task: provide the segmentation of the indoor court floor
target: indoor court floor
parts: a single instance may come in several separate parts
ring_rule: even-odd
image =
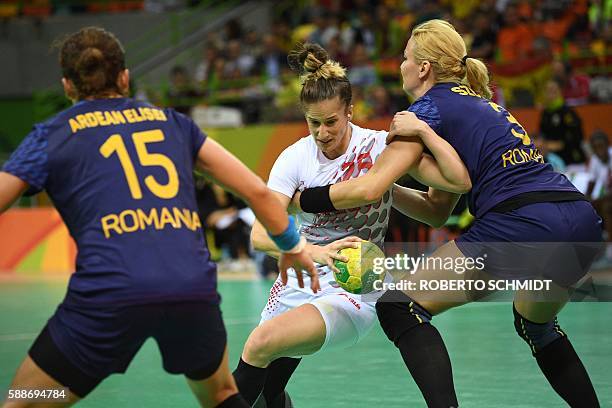
[[[511,303],[506,302],[472,304],[446,313],[433,319],[445,340],[451,356],[460,404],[464,407],[486,407],[541,408],[566,406],[552,390],[540,372],[527,346],[514,332]],[[424,407],[424,402],[414,382],[405,368],[398,353],[377,325],[364,341],[350,349],[312,356],[303,360],[287,388],[297,408],[321,407]],[[64,296],[66,281],[25,282],[0,282],[0,395],[4,394],[16,368],[33,340]],[[182,376],[167,375],[163,370],[156,343],[149,339],[140,351],[125,375],[113,375],[77,406],[95,408],[120,407],[197,407],[196,403]],[[559,317],[560,326],[567,332],[589,371],[603,407],[612,407],[612,303],[570,303]],[[235,367],[243,345],[249,333],[259,320],[259,314],[266,301],[271,281],[224,281],[218,286],[223,298],[222,307],[229,337],[231,369]]]

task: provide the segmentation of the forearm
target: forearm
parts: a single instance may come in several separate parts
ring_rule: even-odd
[[[252,245],[255,250],[263,252],[272,257],[278,259],[280,255],[280,251],[274,243],[270,238],[263,227],[260,222],[256,220],[253,226],[250,237]]]
[[[331,186],[324,199],[320,199],[320,194],[312,194],[314,189],[308,189],[303,192],[299,199],[301,209],[306,212],[315,213],[342,209],[353,208],[376,202],[381,199],[385,192],[389,190],[395,181],[408,172],[422,154],[422,146],[421,142],[405,141],[394,141],[385,148],[372,167],[363,175]],[[319,203],[330,200],[333,207],[319,206]]]
[[[428,156],[423,156],[413,170],[417,175],[412,175],[419,179],[426,180],[430,179],[434,182],[426,182],[427,185],[440,189],[456,193],[465,193],[471,189],[471,182],[468,171],[455,149],[445,140],[435,133],[432,128],[424,124],[421,134],[421,140],[429,149],[433,155],[435,161],[428,159]]]
[[[339,183],[335,184],[330,187],[329,196],[335,209],[345,209],[358,207],[376,202],[380,199],[386,190],[382,190],[379,185],[374,185],[376,179],[372,180],[372,176],[368,177],[368,172],[365,175]]]
[[[281,234],[288,227],[288,215],[285,207],[281,204],[272,191],[267,188],[259,178],[258,180],[261,184],[252,189],[243,197],[253,211],[256,217],[263,226],[270,234],[275,235]]]
[[[404,215],[429,225],[433,227],[438,228],[444,225],[455,206],[460,196],[430,188],[428,192],[421,191],[400,186],[396,184],[393,188],[393,207]]]
[[[426,154],[423,154],[417,165],[412,168],[409,173],[412,177],[424,185],[448,192],[460,194],[468,192],[471,188],[471,182],[466,170],[465,179],[452,182],[450,181],[443,175],[438,162],[431,156]]]

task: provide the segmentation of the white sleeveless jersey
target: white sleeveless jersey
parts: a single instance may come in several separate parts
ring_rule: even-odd
[[[284,150],[277,159],[271,171],[268,183],[269,188],[291,198],[296,191],[336,183],[359,176],[367,172],[384,149],[387,132],[365,129],[350,123],[353,129],[350,143],[345,154],[333,160],[327,159],[317,147],[314,138],[310,135],[301,139]],[[352,235],[374,242],[382,248],[386,232],[392,200],[391,191],[387,191],[379,202],[361,207],[317,214],[301,213],[297,215],[300,231],[309,242],[321,245]]]

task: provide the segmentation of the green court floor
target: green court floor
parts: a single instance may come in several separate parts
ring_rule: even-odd
[[[555,395],[540,373],[526,345],[514,332],[510,303],[482,303],[463,307],[434,318],[446,342],[452,359],[460,405],[466,407],[562,407],[565,403]],[[407,372],[395,348],[386,339],[377,326],[362,343],[348,350],[312,356],[303,361],[288,388],[296,407],[423,407],[424,403],[415,384]],[[61,282],[31,283],[0,283],[0,395],[4,393],[16,368],[36,335],[64,295],[65,283]],[[182,377],[165,374],[161,367],[161,360],[154,341],[149,340],[144,346],[131,365],[126,375],[115,375],[102,384],[79,406],[96,408],[117,407],[197,407]],[[560,318],[560,324],[568,333],[589,371],[603,407],[612,407],[612,303],[574,303],[567,306]],[[223,297],[224,316],[229,334],[231,367],[235,366],[243,343],[259,319],[259,312],[265,303],[271,282],[222,282],[219,289]]]

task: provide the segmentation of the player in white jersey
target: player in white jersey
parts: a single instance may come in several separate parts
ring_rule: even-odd
[[[321,289],[317,294],[303,288],[309,278],[290,269],[287,283],[281,276],[274,283],[259,326],[253,330],[244,347],[241,360],[234,373],[240,392],[249,404],[253,404],[262,392],[268,407],[285,406],[284,387],[300,360],[295,358],[325,350],[349,347],[355,344],[368,333],[377,320],[374,303],[364,302],[360,296],[346,292],[335,282],[332,271],[334,259],[346,261],[338,252],[339,248],[356,247],[360,239],[369,240],[382,247],[392,203],[390,190],[377,203],[352,209],[317,214],[303,213],[297,214],[301,232],[308,241],[308,249],[318,266]],[[307,44],[290,53],[289,66],[303,74],[303,83],[300,99],[311,134],[285,149],[277,159],[271,171],[268,185],[282,203],[288,207],[295,192],[308,188],[325,186],[359,176],[367,172],[384,149],[387,132],[365,129],[352,124],[351,88],[344,69],[337,63],[328,59],[327,52],[315,44]],[[251,234],[254,247],[275,257],[278,253],[260,224],[256,223]],[[423,160],[421,166],[440,176],[433,160]]]

